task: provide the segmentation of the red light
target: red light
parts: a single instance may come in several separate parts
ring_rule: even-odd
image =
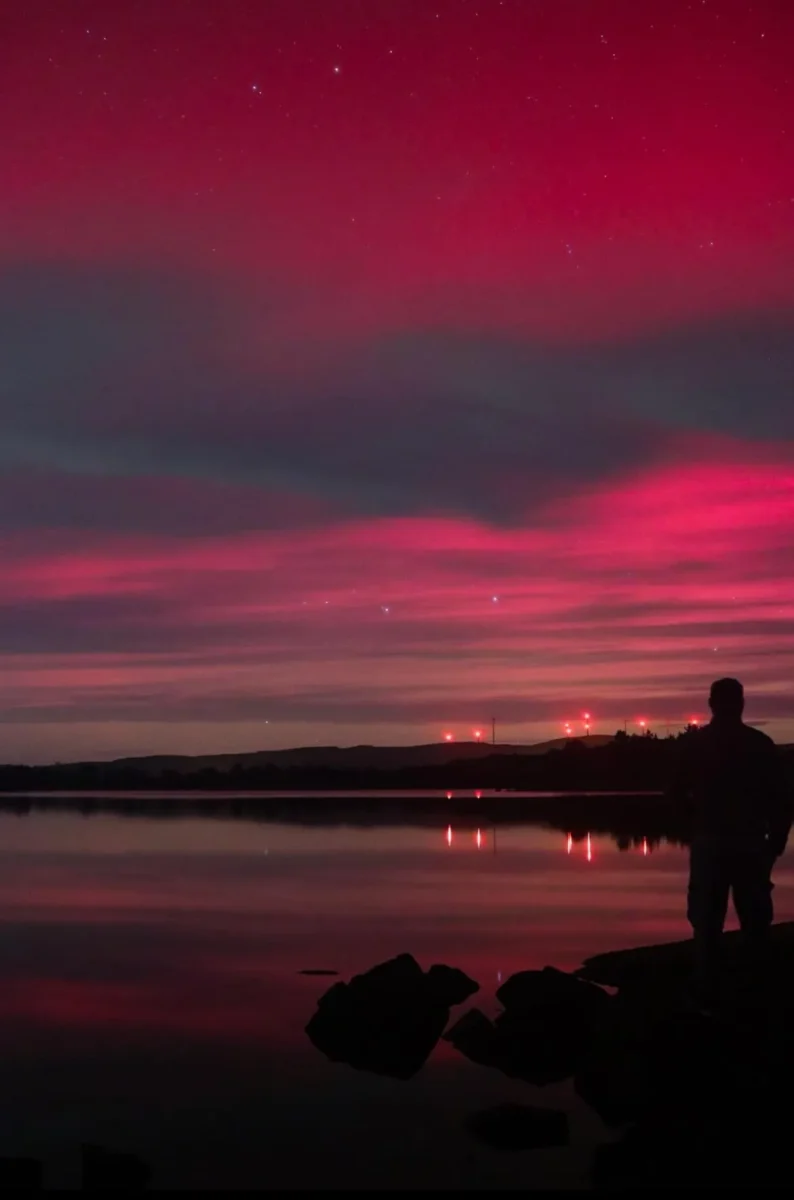
[[[572,851],[573,843],[572,833],[567,835],[567,854],[570,855]]]
[[[589,832],[587,833],[586,850],[586,857],[588,862],[592,862],[592,855],[591,836]]]
[[[648,842],[646,838],[644,838],[642,844],[642,850],[643,856],[647,856],[649,852]]]
[[[478,849],[480,849],[482,845],[482,834],[479,828],[476,832],[475,838],[476,844]]]
[[[450,824],[447,830],[446,837],[447,845],[451,847],[453,838],[452,828]]]
[[[699,718],[697,717],[692,717],[690,721],[691,724],[696,726],[699,725]]]
[[[450,801],[453,797],[453,793],[451,792],[446,792],[446,798]]]
[[[584,712],[586,713],[583,713],[583,718],[585,721],[589,721],[592,715],[588,712]]]
[[[482,797],[482,792],[478,790],[478,791],[475,792],[475,798],[479,801]]]
[[[473,735],[476,741],[479,741],[483,737],[482,730],[478,729],[473,731]]]
[[[452,742],[454,740],[454,736],[452,733],[448,732],[444,734],[444,740],[448,742]]]
[[[648,723],[644,720],[639,720],[638,725],[639,723],[640,727],[645,728],[647,724]]]

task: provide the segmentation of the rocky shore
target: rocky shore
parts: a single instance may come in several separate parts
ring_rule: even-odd
[[[441,1037],[469,1060],[539,1087],[572,1078],[577,1095],[614,1131],[614,1138],[597,1149],[590,1168],[593,1187],[782,1186],[789,1178],[790,1083],[794,1066],[794,922],[775,926],[764,963],[746,961],[740,934],[724,934],[720,997],[712,1012],[699,1011],[690,997],[691,941],[600,954],[571,974],[550,967],[516,973],[495,994],[502,1009],[493,1021],[475,1006],[454,1020],[451,1010],[479,991],[478,983],[451,967],[435,966],[425,973],[410,955],[401,955],[325,992],[306,1031],[311,1040],[330,1060],[406,1080],[419,1072]],[[528,1150],[565,1144],[569,1137],[566,1113],[528,1104],[507,1104],[468,1116],[469,1134],[501,1150]]]

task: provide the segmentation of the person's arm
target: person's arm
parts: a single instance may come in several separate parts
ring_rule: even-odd
[[[769,842],[770,850],[774,858],[780,857],[785,851],[792,823],[793,808],[792,803],[792,791],[780,753],[774,745],[770,747],[769,770]]]

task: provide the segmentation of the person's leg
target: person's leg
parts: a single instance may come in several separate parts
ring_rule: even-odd
[[[726,857],[716,845],[696,841],[691,848],[687,915],[693,929],[694,941],[694,981],[697,992],[705,1000],[711,999],[717,987],[718,977],[720,940],[727,911],[730,883]]]
[[[735,855],[731,872],[733,902],[740,925],[747,956],[752,965],[759,965],[764,956],[769,930],[774,919],[771,874],[772,860],[766,848],[749,850]]]

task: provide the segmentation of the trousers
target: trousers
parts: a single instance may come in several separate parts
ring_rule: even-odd
[[[744,848],[732,843],[706,839],[693,842],[691,850],[687,916],[697,936],[707,939],[719,938],[725,922],[730,893],[741,929],[750,940],[762,939],[773,921],[772,883],[770,877],[773,860],[765,844],[753,844]]]

